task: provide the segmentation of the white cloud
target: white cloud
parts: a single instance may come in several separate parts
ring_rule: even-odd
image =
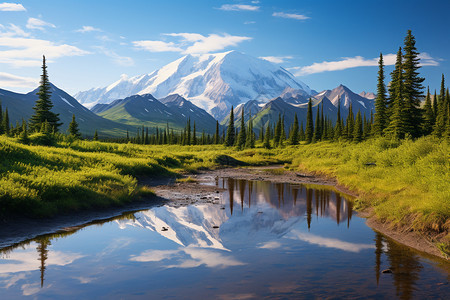
[[[252,5],[234,4],[224,4],[219,8],[220,10],[231,11],[258,11],[260,7],[258,6]]]
[[[150,40],[143,40],[139,41],[133,41],[133,45],[138,48],[149,51],[150,52],[182,52],[183,50],[175,45],[173,42],[154,41]]]
[[[121,56],[114,51],[103,47],[95,47],[100,50],[100,52],[114,60],[112,61],[118,65],[127,67],[135,65],[134,64],[134,60],[130,57],[125,56]]]
[[[75,31],[78,32],[83,33],[92,32],[96,31],[101,32],[102,30],[98,28],[96,28],[92,26],[82,26],[82,28]]]
[[[3,2],[5,3],[0,3],[0,11],[26,11],[26,10],[22,4],[16,3],[11,3]]]
[[[200,53],[207,53],[222,50],[227,47],[231,46],[235,46],[240,43],[247,40],[251,40],[253,38],[242,36],[233,36],[226,34],[222,36],[215,34],[211,34],[207,37],[205,37],[201,40],[196,42],[185,50],[185,53],[189,54]]]
[[[281,12],[274,12],[272,15],[272,16],[277,17],[287,18],[291,19],[300,20],[306,20],[311,18],[309,17],[304,15],[298,14],[287,13]]]
[[[9,24],[9,26],[5,26],[0,24],[0,37],[13,37],[15,36],[26,37],[30,36],[30,33],[25,32],[22,28],[14,24]]]
[[[153,41],[149,40],[145,41],[133,41],[134,46],[151,52],[180,52],[186,54],[197,54],[213,52],[222,50],[230,46],[235,46],[244,41],[253,39],[251,37],[239,36],[233,36],[225,33],[224,35],[212,34],[205,36],[195,33],[169,33],[163,35],[181,38],[181,42],[175,43],[176,42]]]
[[[57,28],[56,27],[55,25],[45,21],[35,18],[29,18],[26,25],[27,28],[30,29],[45,30],[45,27]]]
[[[245,20],[244,25],[254,24],[257,22],[253,21],[246,21]]]
[[[0,73],[0,87],[4,88],[6,87],[10,88],[11,87],[32,88],[36,87],[39,83],[39,79],[38,78],[34,78],[17,76],[12,74],[1,72]]]
[[[252,4],[258,4],[261,2],[256,0],[255,1],[251,1]]]
[[[73,46],[65,44],[58,45],[51,41],[29,38],[0,37],[0,49],[7,49],[0,51],[0,63],[8,64],[14,67],[35,66],[41,65],[41,61],[42,55],[46,55],[49,60],[50,61],[54,59],[66,56],[80,56],[88,54],[90,53]]]
[[[265,60],[266,60],[270,62],[279,64],[282,63],[287,62],[285,61],[294,58],[291,56],[266,56],[264,57],[258,57]]]
[[[324,72],[331,71],[336,71],[343,70],[351,68],[359,67],[378,66],[378,57],[370,59],[367,59],[361,56],[357,56],[353,57],[345,57],[341,60],[337,61],[326,61],[319,63],[315,63],[311,65],[302,67],[297,67],[289,68],[290,71],[294,71],[294,76],[301,76]],[[439,66],[439,59],[432,58],[428,53],[421,53],[419,56],[421,66]],[[383,55],[384,65],[394,65],[396,60],[396,54],[387,54]]]

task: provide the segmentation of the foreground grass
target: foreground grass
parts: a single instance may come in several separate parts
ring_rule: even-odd
[[[123,204],[151,192],[139,188],[136,177],[141,176],[163,176],[194,172],[200,169],[217,168],[225,156],[230,156],[247,165],[287,164],[291,169],[312,171],[337,178],[338,182],[359,193],[357,204],[361,207],[372,207],[376,215],[382,220],[415,230],[440,234],[440,241],[448,242],[450,225],[450,173],[449,142],[428,137],[414,141],[406,140],[401,142],[382,139],[371,140],[357,144],[345,142],[327,142],[268,150],[260,148],[239,151],[219,145],[201,146],[150,146],[79,141],[71,143],[59,143],[54,147],[28,146],[17,143],[14,139],[0,137],[0,215],[4,216],[12,213],[36,216],[50,216],[61,212]]]

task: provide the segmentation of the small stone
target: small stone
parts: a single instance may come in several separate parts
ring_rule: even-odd
[[[213,226],[214,229],[218,229],[220,227],[216,225]]]
[[[162,231],[168,231],[168,228],[164,227],[162,227]]]
[[[386,269],[381,272],[385,274],[389,273],[393,273],[394,272],[390,269]]]

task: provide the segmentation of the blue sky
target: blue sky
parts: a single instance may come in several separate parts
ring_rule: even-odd
[[[340,1],[301,0],[295,1],[232,1],[205,0],[187,1],[176,0],[142,1],[95,1],[73,0],[55,1],[41,0],[36,1],[0,2],[0,88],[21,92],[29,91],[36,86],[40,74],[41,57],[44,53],[48,60],[50,80],[61,88],[72,94],[78,91],[100,86],[105,86],[119,79],[123,73],[131,76],[149,73],[188,53],[211,53],[237,50],[256,57],[263,57],[285,67],[314,90],[331,89],[342,83],[356,92],[375,91],[377,71],[376,62],[380,52],[385,55],[387,64],[393,64],[393,55],[402,44],[407,30],[411,29],[417,40],[416,46],[423,56],[421,73],[432,90],[439,88],[441,73],[450,77],[450,28],[448,24],[449,0],[409,1],[386,1],[382,0]],[[392,70],[392,66],[387,66],[387,74]]]

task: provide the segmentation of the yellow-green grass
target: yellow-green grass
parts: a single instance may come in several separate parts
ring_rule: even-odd
[[[220,155],[228,155],[249,165],[287,164],[291,169],[312,171],[337,178],[338,182],[359,194],[357,207],[370,207],[381,220],[408,227],[415,230],[440,233],[448,237],[450,208],[450,166],[448,141],[426,137],[415,141],[407,140],[399,142],[386,139],[372,139],[358,144],[346,142],[322,142],[308,145],[290,146],[268,150],[260,147],[240,151],[220,145],[192,146],[165,145],[159,146],[108,143],[88,141],[58,142],[55,147],[33,146],[22,145],[12,138],[0,137],[0,215],[4,216],[12,213],[36,216],[50,216],[58,213],[89,208],[99,208],[125,203],[139,198],[139,194],[151,194],[150,190],[141,190],[135,176],[163,176],[194,172],[200,169],[211,169],[219,167],[215,159]]]

